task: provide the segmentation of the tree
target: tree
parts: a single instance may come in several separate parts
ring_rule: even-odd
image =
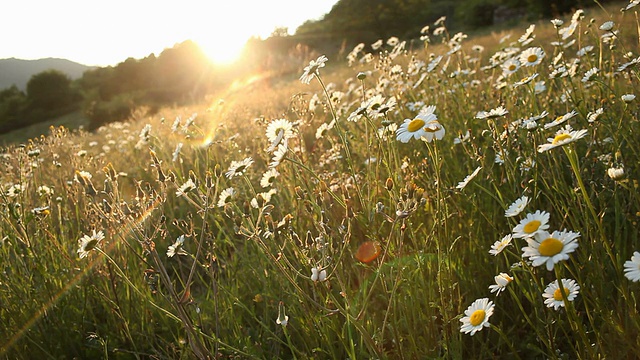
[[[71,86],[71,79],[65,74],[56,70],[49,70],[33,75],[27,84],[26,92],[30,110],[40,110],[46,113],[54,113],[68,108],[77,99]]]

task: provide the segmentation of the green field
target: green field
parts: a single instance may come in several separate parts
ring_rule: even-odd
[[[199,106],[163,109],[153,116],[137,115],[129,121],[109,124],[92,133],[55,127],[40,138],[43,128],[2,138],[7,147],[0,157],[0,356],[7,359],[87,358],[150,359],[230,358],[247,359],[493,359],[632,359],[640,352],[640,287],[639,92],[639,6],[620,12],[628,3],[593,8],[553,20],[472,37],[433,23],[424,35],[425,48],[388,38],[376,49],[357,47],[343,59],[323,59],[319,53],[300,67],[300,80],[282,81],[259,75],[239,81]],[[59,125],[79,124],[78,113]]]

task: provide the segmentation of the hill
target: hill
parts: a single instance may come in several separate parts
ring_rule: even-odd
[[[53,69],[58,70],[66,74],[72,79],[80,78],[85,71],[94,68],[93,67],[77,63],[69,60],[56,58],[49,58],[33,60],[27,60],[12,58],[7,59],[0,59],[0,89],[4,89],[9,87],[14,84],[21,90],[25,90],[27,82],[33,75],[49,69]]]

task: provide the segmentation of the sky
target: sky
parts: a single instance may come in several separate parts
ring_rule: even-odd
[[[276,27],[288,27],[290,33],[307,20],[319,19],[330,10],[338,0],[172,0],[13,0],[3,1],[0,25],[0,59],[14,57],[19,59],[62,58],[92,66],[105,66],[114,65],[131,57],[139,59],[154,53],[158,54],[164,49],[189,39],[196,41],[215,61],[229,61],[240,51],[246,40],[252,36],[268,37]]]

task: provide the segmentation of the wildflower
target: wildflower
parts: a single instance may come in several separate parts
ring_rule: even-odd
[[[523,46],[525,46],[529,44],[534,40],[535,36],[535,35],[532,36],[534,29],[535,31],[535,26],[536,25],[532,24],[526,29],[525,34],[524,34],[519,38],[518,42]]]
[[[555,231],[551,234],[546,231],[540,231],[532,238],[527,239],[528,246],[522,248],[523,253],[522,257],[529,257],[534,267],[545,264],[548,271],[553,270],[555,264],[569,258],[568,254],[574,251],[578,246],[576,239],[580,236],[580,232],[576,233],[564,230],[566,231]]]
[[[490,250],[489,251],[490,255],[496,256],[503,251],[506,247],[511,245],[511,242],[513,238],[511,234],[506,234],[502,239],[497,241],[492,245]]]
[[[576,54],[579,57],[581,57],[591,52],[594,48],[594,46],[592,45],[588,45],[578,50]]]
[[[623,179],[625,175],[624,173],[624,169],[623,167],[617,168],[612,168],[614,167],[610,168],[607,171],[608,176],[615,181],[618,181]]]
[[[288,323],[289,317],[286,315],[285,310],[284,304],[281,300],[279,303],[278,312],[278,316],[276,322],[276,324],[281,325],[285,328]]]
[[[174,151],[172,155],[172,162],[176,162],[179,158],[181,150],[183,146],[183,143],[178,143],[175,150]]]
[[[584,83],[586,83],[592,80],[594,76],[598,73],[599,69],[597,67],[593,67],[593,68],[587,71],[583,77],[581,81]]]
[[[626,95],[622,95],[621,98],[625,103],[629,103],[633,101],[636,97],[634,94],[624,94]]]
[[[507,76],[512,74],[516,72],[520,67],[520,63],[517,58],[511,58],[507,60],[502,64],[503,76]]]
[[[504,107],[500,106],[498,108],[492,109],[488,112],[484,111],[480,111],[476,114],[475,118],[478,119],[490,119],[495,118],[506,115],[508,112]]]
[[[574,109],[573,111],[572,111],[561,116],[559,116],[554,120],[551,122],[544,125],[544,129],[548,129],[555,126],[559,125],[570,119],[574,117],[578,114]]]
[[[497,297],[500,293],[500,292],[504,291],[506,287],[513,279],[512,277],[505,273],[500,273],[500,274],[494,277],[495,285],[490,285],[489,288],[491,293],[495,292]]]
[[[621,9],[621,11],[626,11],[640,4],[640,0],[630,0],[630,2],[626,7]]]
[[[459,182],[456,188],[460,190],[464,189],[472,179],[476,177],[479,172],[482,168],[483,167],[477,167],[472,173],[465,177],[463,181]]]
[[[560,129],[556,134],[554,138],[548,138],[548,143],[538,146],[538,152],[542,153],[549,150],[572,142],[582,138],[586,136],[587,132],[588,131],[584,129],[575,131],[569,131],[564,129]]]
[[[609,31],[613,28],[614,24],[614,22],[612,21],[607,21],[600,25],[599,29],[605,31]]]
[[[539,94],[545,91],[546,89],[545,81],[539,81],[534,84],[534,92],[535,94]]]
[[[523,78],[519,81],[515,83],[514,82],[514,87],[516,87],[530,83],[533,80],[538,77],[538,73],[535,73],[531,75]]]
[[[44,185],[37,187],[37,194],[41,197],[53,195],[54,191],[49,187]]]
[[[378,40],[372,44],[371,43],[371,48],[374,50],[378,50],[383,44],[384,43],[382,39],[380,39]]]
[[[190,177],[183,185],[178,188],[176,192],[176,196],[186,196],[188,192],[192,191],[196,189],[196,185]]]
[[[188,253],[183,249],[183,245],[185,240],[185,236],[184,235],[180,235],[173,244],[168,247],[166,254],[170,258],[177,254],[178,255],[188,255]]]
[[[268,140],[271,144],[267,152],[272,152],[281,142],[293,137],[294,136],[293,127],[292,123],[285,119],[277,119],[270,122],[266,130],[266,136]]]
[[[279,144],[277,148],[274,152],[274,155],[270,164],[269,165],[269,169],[274,168],[278,166],[284,158],[286,154],[288,149],[287,142],[286,142]]]
[[[505,217],[512,217],[517,215],[521,213],[527,205],[529,202],[529,198],[525,195],[513,202],[508,208],[505,212]]]
[[[540,64],[545,55],[544,51],[539,47],[533,47],[535,48],[530,48],[522,52],[519,58],[521,64],[528,67],[533,66]]]
[[[329,60],[325,55],[321,55],[315,60],[311,60],[308,66],[305,67],[303,73],[300,78],[300,81],[304,84],[309,84],[311,80],[312,80],[314,76],[319,76],[319,69],[325,66],[325,62]]]
[[[528,238],[532,237],[538,233],[538,232],[543,231],[549,228],[548,222],[550,214],[547,212],[538,210],[534,213],[527,214],[525,218],[521,220],[519,224],[513,229],[513,238]]]
[[[635,251],[631,259],[624,263],[624,275],[630,280],[634,282],[640,281],[640,252]]]
[[[589,112],[587,116],[587,119],[589,123],[591,123],[595,122],[600,115],[603,114],[603,108],[598,108],[593,112]]]
[[[558,280],[552,281],[546,288],[542,296],[545,298],[544,303],[548,307],[553,307],[555,311],[561,307],[565,307],[565,301],[573,301],[577,296],[581,287],[572,279],[561,279],[562,287],[562,291],[560,287]],[[563,295],[563,291],[566,297]]]
[[[242,175],[247,168],[252,165],[254,161],[251,157],[247,157],[241,161],[232,161],[230,166],[228,170],[225,174],[226,177],[230,179],[231,178]]]
[[[564,24],[564,22],[562,20],[558,19],[552,19],[554,20],[550,20],[554,27],[557,28],[558,28]]]
[[[327,274],[325,269],[320,269],[314,266],[311,270],[312,273],[311,278],[312,281],[315,282],[319,281],[322,282],[326,280]]]
[[[234,188],[230,187],[226,189],[225,189],[220,193],[219,198],[217,205],[219,207],[223,207],[228,204],[229,204],[230,201],[232,196],[236,193]]]
[[[431,140],[435,136],[440,140],[444,134],[444,129],[437,120],[437,116],[431,110],[429,106],[427,111],[422,111],[413,119],[405,119],[403,124],[397,129],[396,134],[398,140],[404,143],[408,143],[411,138],[418,139],[424,137]]]
[[[278,171],[276,169],[272,168],[271,168],[264,173],[261,179],[260,184],[263,188],[266,188],[272,185],[276,178],[280,175]]]
[[[466,334],[468,333],[472,336],[478,331],[482,330],[484,327],[488,327],[491,325],[488,321],[494,310],[494,303],[487,298],[482,298],[475,301],[466,309],[464,313],[466,316],[460,319],[462,323],[460,331]]]
[[[90,251],[97,247],[100,241],[104,240],[104,233],[101,231],[96,232],[94,228],[91,235],[85,235],[78,240],[79,248],[77,251],[78,254],[81,259],[86,257]]]

